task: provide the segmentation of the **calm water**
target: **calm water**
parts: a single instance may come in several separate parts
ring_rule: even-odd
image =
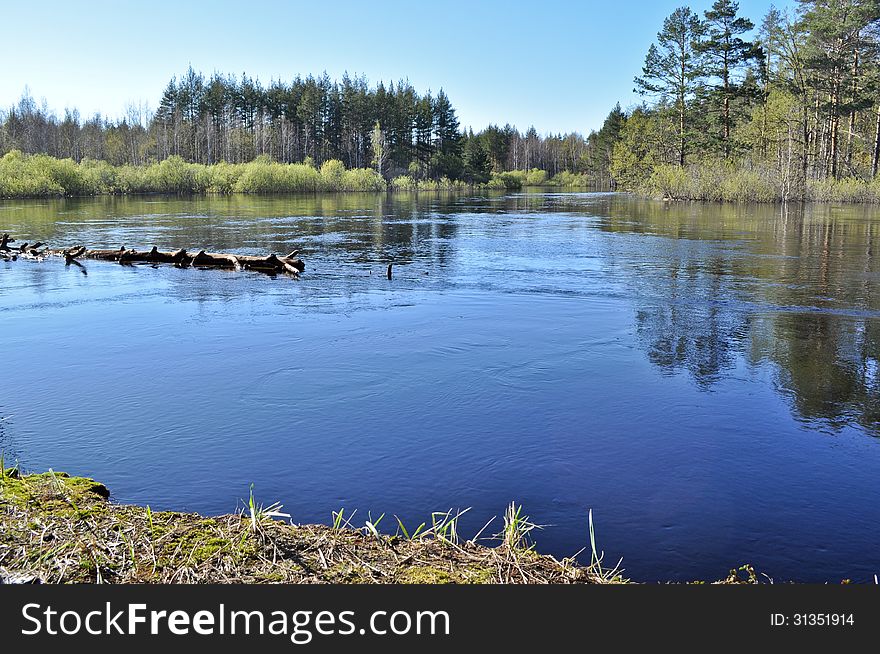
[[[415,525],[435,510],[471,507],[462,531],[470,536],[514,499],[545,528],[537,537],[541,550],[568,556],[588,544],[587,513],[592,507],[600,546],[636,580],[714,578],[747,561],[777,580],[871,580],[880,570],[880,263],[880,215],[875,208],[793,208],[663,204],[595,194],[521,194],[486,196],[134,199],[0,203],[0,231],[58,246],[197,248],[255,253],[300,249],[308,267],[300,280],[256,274],[86,262],[87,274],[60,261],[0,263],[0,328],[4,362],[0,401],[0,450],[27,468],[65,470],[106,481],[117,501],[211,513],[232,512],[254,482],[257,500],[282,502],[297,522],[328,521],[332,509],[358,509],[358,521],[387,512]],[[390,260],[396,263],[391,282],[383,275]]]

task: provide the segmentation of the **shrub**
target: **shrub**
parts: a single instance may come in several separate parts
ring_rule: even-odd
[[[492,173],[490,180],[486,185],[489,188],[495,188],[509,190],[518,190],[522,188],[522,176],[507,172],[501,173]]]
[[[391,182],[392,189],[396,191],[414,191],[418,189],[418,182],[409,175],[401,175],[394,178]]]
[[[541,186],[546,184],[547,182],[548,175],[546,171],[534,168],[526,174],[525,186]]]

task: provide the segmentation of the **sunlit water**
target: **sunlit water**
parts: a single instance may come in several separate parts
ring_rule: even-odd
[[[329,521],[333,509],[359,510],[355,522],[387,514],[380,527],[393,530],[394,514],[413,527],[437,510],[472,507],[460,528],[469,537],[514,499],[545,529],[537,533],[538,548],[563,557],[588,545],[587,514],[592,508],[599,545],[612,565],[622,556],[627,575],[640,580],[720,578],[732,567],[748,562],[777,580],[870,581],[880,570],[880,363],[880,265],[874,252],[880,240],[879,211],[871,208],[728,206],[652,203],[617,195],[519,194],[472,197],[458,195],[98,200],[0,203],[0,231],[57,246],[195,248],[253,253],[300,251],[308,267],[300,280],[249,273],[85,262],[86,272],[57,260],[0,263],[0,330],[3,358],[0,406],[0,452],[31,470],[55,469],[92,476],[108,484],[116,501],[211,513],[234,511],[253,483],[257,501],[281,501],[297,522]],[[393,280],[384,276],[389,261],[395,262]],[[501,530],[498,519],[484,533]]]

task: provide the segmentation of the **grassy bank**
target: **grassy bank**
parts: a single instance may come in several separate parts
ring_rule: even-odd
[[[282,164],[264,157],[242,164],[221,163],[210,165],[189,163],[178,157],[171,157],[161,162],[138,166],[113,166],[106,162],[90,160],[79,162],[42,155],[27,155],[14,150],[0,158],[0,198],[31,198],[77,196],[156,194],[244,194],[407,191],[465,190],[473,187],[509,190],[517,190],[525,186],[549,186],[570,187],[589,186],[587,176],[563,172],[550,179],[545,171],[539,170],[493,173],[487,183],[473,185],[460,180],[440,179],[416,179],[405,174],[387,182],[377,171],[367,168],[347,169],[341,161],[330,159],[317,168],[310,163]]]
[[[0,475],[0,577],[19,581],[36,580],[49,583],[205,583],[209,582],[294,583],[622,583],[621,575],[598,564],[588,567],[538,554],[528,541],[533,525],[515,509],[506,514],[502,531],[490,547],[459,538],[456,513],[434,514],[425,526],[396,524],[392,535],[382,532],[393,517],[369,521],[358,529],[344,512],[335,513],[331,525],[295,525],[277,519],[280,506],[261,507],[252,499],[240,513],[209,518],[192,513],[154,512],[147,507],[110,504],[108,489],[98,482],[57,472],[23,475],[14,469],[4,469]]]
[[[180,512],[154,512],[148,507],[111,504],[108,489],[97,481],[56,472],[23,475],[16,469],[4,468],[0,459],[0,582],[85,583],[428,583],[432,584],[541,583],[565,584],[592,583],[629,583],[617,568],[607,567],[596,547],[590,523],[592,565],[584,566],[571,559],[559,559],[538,553],[531,538],[537,526],[512,504],[501,520],[493,522],[500,532],[488,537],[488,527],[470,541],[462,538],[458,531],[459,512],[435,513],[424,524],[406,526],[392,517],[370,518],[357,528],[352,515],[335,511],[329,525],[299,525],[277,519],[283,515],[281,505],[261,506],[252,497],[238,513],[216,517]],[[744,566],[719,583],[758,583],[750,566]]]
[[[771,168],[759,166],[753,167],[736,166],[722,162],[712,162],[681,167],[672,165],[662,165],[655,167],[648,177],[634,188],[640,194],[659,199],[704,201],[772,203],[786,201],[801,201],[825,203],[880,203],[880,179],[866,180],[851,177],[838,179],[809,180],[805,181],[788,177]]]
[[[298,525],[276,519],[282,514],[280,505],[261,506],[251,497],[246,507],[234,514],[212,517],[180,512],[154,512],[148,507],[111,504],[108,489],[97,481],[56,472],[23,475],[16,469],[4,469],[0,460],[0,581],[59,583],[377,583],[481,584],[492,583],[614,584],[629,583],[618,568],[605,565],[595,543],[590,523],[591,566],[538,553],[531,538],[537,526],[514,505],[509,506],[494,536],[485,536],[486,528],[472,540],[464,540],[458,532],[458,512],[434,513],[425,524],[405,526],[397,520],[391,534],[384,531],[391,517],[371,518],[356,528],[352,515],[335,512],[329,525]],[[718,584],[759,583],[750,566],[743,566]]]

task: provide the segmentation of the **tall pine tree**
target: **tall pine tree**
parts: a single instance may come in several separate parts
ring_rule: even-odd
[[[703,27],[697,15],[687,7],[680,7],[665,19],[662,30],[657,34],[657,44],[651,45],[646,56],[642,76],[635,78],[636,92],[643,94],[654,94],[671,101],[678,118],[678,136],[679,164],[683,167],[686,161],[689,123],[688,104],[698,90],[701,74],[699,49],[703,31]]]

